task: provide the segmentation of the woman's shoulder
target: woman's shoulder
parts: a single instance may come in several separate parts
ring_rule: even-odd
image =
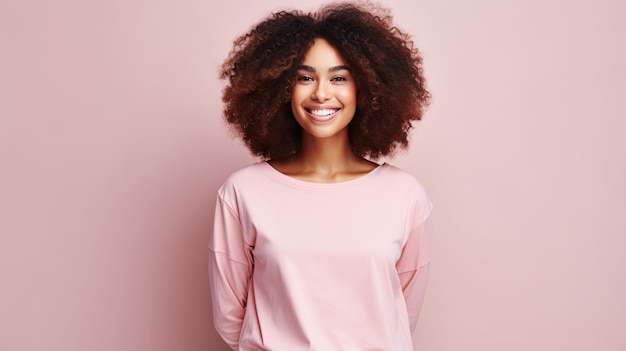
[[[229,192],[255,185],[263,178],[263,173],[267,172],[266,168],[267,164],[264,162],[257,162],[239,169],[230,174],[225,180],[219,189],[219,193]]]
[[[260,161],[246,166],[235,171],[228,176],[218,190],[217,195],[219,199],[227,204],[233,209],[237,209],[249,202],[250,199],[271,199],[272,195],[281,190],[277,188],[276,183],[272,180],[272,176],[270,171],[271,167],[265,161]]]
[[[384,163],[380,166],[384,168],[384,172],[380,172],[381,179],[389,185],[402,188],[413,187],[418,188],[423,190],[423,186],[416,176],[402,169],[388,163]]]
[[[246,181],[257,178],[261,174],[266,172],[267,163],[264,161],[260,161],[248,165],[241,168],[237,170],[232,173],[227,177],[226,181],[235,181],[239,182],[242,181]]]
[[[408,199],[412,206],[415,206],[416,212],[421,213],[420,217],[422,220],[428,216],[432,209],[433,205],[429,197],[425,188],[415,175],[399,168],[385,163],[387,169],[384,173],[387,178],[385,181],[388,191],[396,194],[400,197]]]

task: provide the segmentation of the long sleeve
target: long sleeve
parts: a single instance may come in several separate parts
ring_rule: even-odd
[[[218,197],[216,208],[213,233],[209,246],[209,278],[213,312],[214,326],[218,333],[233,350],[237,350],[247,301],[248,285],[253,263],[251,251],[252,247],[245,242],[241,224],[237,214],[222,198]]]
[[[402,252],[401,256],[396,265],[396,269],[400,280],[407,308],[409,319],[409,324],[411,332],[415,330],[425,294],[430,264],[430,258],[432,231],[432,221],[430,213],[427,218],[420,224],[413,228]]]

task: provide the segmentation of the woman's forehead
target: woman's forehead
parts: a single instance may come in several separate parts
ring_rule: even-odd
[[[316,38],[305,54],[301,67],[312,69],[317,72],[321,70],[326,71],[326,70],[335,71],[348,68],[347,63],[340,54],[338,50],[324,39],[320,38]]]

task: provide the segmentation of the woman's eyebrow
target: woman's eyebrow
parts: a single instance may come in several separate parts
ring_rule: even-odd
[[[350,70],[347,66],[343,65],[337,65],[339,66],[334,66],[330,68],[329,68],[328,72],[334,72],[342,70],[345,70],[350,71]],[[316,72],[315,68],[311,66],[305,65],[299,65],[298,68],[298,70],[302,70],[314,73]]]

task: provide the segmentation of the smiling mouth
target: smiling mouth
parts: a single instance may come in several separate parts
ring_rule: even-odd
[[[332,109],[310,109],[306,108],[305,110],[309,113],[315,116],[322,117],[324,117],[332,115],[338,111],[340,110],[338,108]]]

